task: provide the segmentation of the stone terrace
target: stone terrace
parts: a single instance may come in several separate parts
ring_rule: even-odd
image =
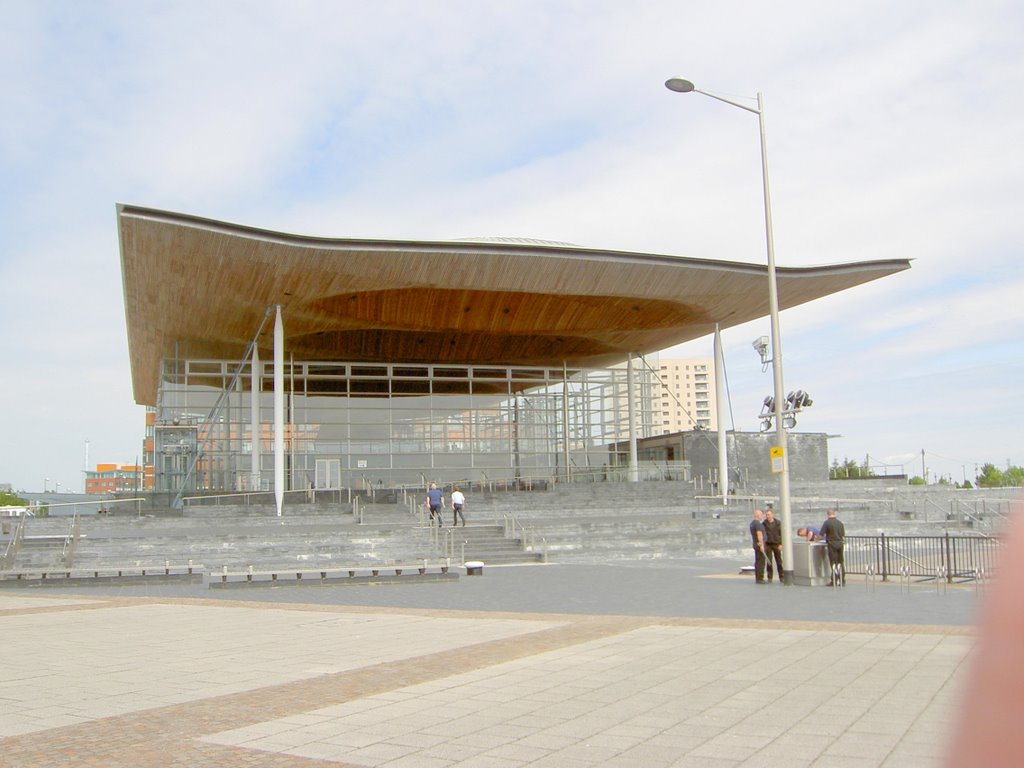
[[[440,539],[427,527],[421,515],[400,504],[366,504],[358,521],[350,505],[333,503],[287,505],[280,519],[269,506],[200,506],[186,508],[186,515],[84,516],[72,567],[185,565],[190,562],[211,569],[257,567],[329,568],[419,562],[425,559],[479,559],[490,563],[535,561],[543,551],[552,562],[603,562],[611,560],[642,560],[690,556],[735,556],[747,550],[747,527],[753,505],[763,506],[766,497],[735,497],[726,508],[717,500],[696,495],[686,484],[668,482],[557,485],[542,491],[492,492],[470,488],[466,508],[469,527],[445,530]],[[793,488],[793,525],[820,524],[828,507],[837,507],[849,533],[939,533],[946,531],[998,532],[1007,519],[1009,494],[887,487],[883,484],[837,482]],[[68,518],[30,518],[26,540],[16,561],[16,569],[45,568],[58,565],[71,522]]]
[[[476,519],[515,519],[529,544],[546,548],[549,559],[560,562],[598,562],[610,559],[652,559],[690,555],[735,556],[748,550],[747,529],[754,506],[762,507],[772,496],[732,498],[724,508],[719,500],[696,495],[683,484],[668,482],[556,485],[552,490],[470,494],[466,511]],[[822,524],[828,508],[836,508],[850,533],[939,534],[945,531],[991,533],[1001,530],[1008,516],[1010,494],[960,492],[942,489],[917,492],[906,485],[894,489],[881,483],[836,482],[795,486],[792,501],[793,527]]]

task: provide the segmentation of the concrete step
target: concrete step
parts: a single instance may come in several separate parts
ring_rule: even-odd
[[[506,538],[503,525],[487,525],[475,524],[444,529],[443,536],[450,536],[455,552],[466,560],[478,560],[488,563],[519,563],[540,562],[543,558],[543,553],[527,552],[521,540],[514,538]]]

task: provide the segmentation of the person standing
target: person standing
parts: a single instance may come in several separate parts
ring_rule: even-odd
[[[426,503],[429,509],[431,527],[436,520],[438,527],[443,527],[441,514],[443,505],[443,495],[441,490],[437,488],[436,483],[431,483],[426,498]]]
[[[780,585],[783,581],[782,541],[781,522],[775,518],[773,510],[769,505],[765,512],[765,519],[763,523],[765,531],[767,581],[771,583],[773,578],[773,559],[777,567]]]
[[[841,585],[845,586],[844,548],[845,542],[845,528],[843,524],[837,517],[835,509],[828,509],[826,521],[822,524],[820,534],[825,541],[831,572],[831,579],[828,586],[835,586],[835,579],[839,576]]]
[[[451,502],[453,513],[453,527],[456,527],[458,523],[458,518],[461,518],[463,527],[465,527],[465,519],[462,510],[465,503],[465,497],[461,490],[456,486],[451,494]]]
[[[755,573],[756,583],[761,584],[766,583],[764,578],[766,561],[765,554],[765,529],[762,519],[762,513],[760,509],[755,509],[753,513],[753,519],[749,526],[755,557]]]

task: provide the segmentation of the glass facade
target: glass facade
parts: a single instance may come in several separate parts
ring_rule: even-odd
[[[384,364],[292,361],[285,366],[285,489],[422,486],[426,482],[450,483],[519,480],[569,480],[629,464],[618,452],[629,437],[628,378],[626,366],[595,370],[536,367]],[[260,362],[257,427],[252,429],[251,368],[248,362],[201,360],[168,360],[162,366],[154,428],[154,459],[158,491],[225,492],[273,489],[273,365]],[[634,421],[638,439],[652,434],[654,376],[637,364],[633,372]]]

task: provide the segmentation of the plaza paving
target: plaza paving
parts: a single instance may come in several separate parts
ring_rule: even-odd
[[[973,637],[972,623],[979,594],[975,587],[852,583],[844,591],[755,585],[728,564],[707,562],[635,566],[485,568],[485,575],[447,584],[254,588],[226,594],[196,586],[141,586],[104,589],[9,589],[0,591],[0,636],[5,644],[0,684],[0,766],[366,766],[394,768],[541,766],[938,766],[942,762]]]

